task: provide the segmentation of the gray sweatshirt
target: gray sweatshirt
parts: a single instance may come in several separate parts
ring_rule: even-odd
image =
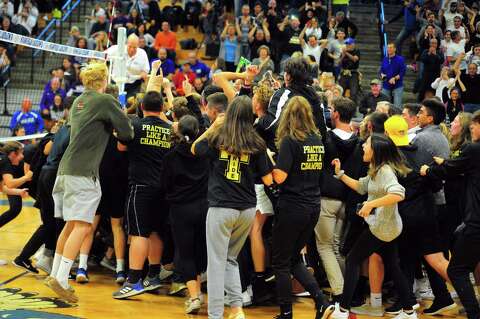
[[[374,179],[373,179],[368,175],[365,177],[359,179],[359,187],[357,191],[361,195],[368,193],[368,201],[375,200],[389,194],[395,194],[404,197],[405,195],[405,189],[398,181],[394,171],[390,166],[384,165],[379,170]],[[389,242],[395,239],[401,234],[403,226],[401,218],[399,214],[397,204],[375,208],[375,213],[368,216],[365,220],[369,226],[369,228],[373,235],[382,241]]]

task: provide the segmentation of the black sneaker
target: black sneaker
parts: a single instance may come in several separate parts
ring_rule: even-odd
[[[315,319],[328,319],[331,315],[335,309],[335,306],[326,304],[326,305],[321,306],[320,308],[316,310],[316,315]]]
[[[438,315],[443,313],[444,312],[452,310],[456,308],[456,303],[452,301],[444,302],[439,302],[435,299],[430,307],[424,310],[422,314],[429,315]]]
[[[38,274],[39,272],[32,264],[30,260],[22,260],[17,257],[12,261],[13,265],[18,266],[16,267],[22,268],[31,273]]]
[[[385,311],[386,314],[395,315],[397,315],[401,313],[403,309],[403,307],[399,301],[398,301],[391,305],[391,306],[386,308]]]

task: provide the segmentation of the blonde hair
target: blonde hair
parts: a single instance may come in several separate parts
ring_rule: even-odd
[[[261,81],[258,86],[254,87],[253,92],[256,97],[256,101],[265,109],[269,106],[269,102],[274,92],[273,88],[266,83]]]
[[[105,63],[101,62],[95,62],[97,61],[89,63],[80,73],[80,78],[82,82],[86,89],[97,90],[103,87],[108,76],[108,69]]]
[[[298,141],[304,141],[308,136],[313,134],[320,135],[320,134],[315,124],[312,109],[310,103],[303,96],[295,96],[290,99],[281,115],[277,132],[277,145],[279,146],[282,140],[287,136]]]

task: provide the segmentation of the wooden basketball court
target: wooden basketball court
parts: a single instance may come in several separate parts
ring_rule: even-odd
[[[118,287],[114,282],[112,272],[100,267],[90,269],[90,283],[83,285],[71,283],[80,299],[79,305],[73,306],[62,302],[55,298],[55,294],[42,284],[47,274],[32,275],[12,265],[11,261],[17,256],[24,245],[40,223],[40,218],[38,210],[32,207],[32,200],[25,200],[22,212],[17,218],[0,230],[0,259],[7,260],[10,264],[0,267],[0,318],[21,319],[46,318],[50,319],[71,318],[114,318],[118,319],[129,318],[207,318],[206,306],[201,309],[200,315],[185,315],[183,309],[184,298],[166,296],[167,287],[156,294],[144,294],[128,300],[114,300],[111,295]],[[309,319],[314,318],[313,302],[307,298],[299,298],[294,307],[295,319]],[[245,310],[248,318],[264,319],[271,318],[279,311],[277,307],[252,307]],[[0,199],[0,212],[4,212],[8,207],[4,195]],[[448,318],[460,317],[455,311]],[[369,317],[359,316],[357,317],[366,319]],[[423,318],[429,318],[426,316],[419,316]]]

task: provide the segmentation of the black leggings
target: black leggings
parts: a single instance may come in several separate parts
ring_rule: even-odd
[[[173,236],[176,248],[175,252],[181,262],[179,265],[179,272],[185,282],[196,280],[196,277],[206,270],[207,263],[206,242],[206,219],[208,208],[208,203],[206,199],[199,199],[189,203],[181,204],[171,203],[170,208],[170,214]]]
[[[22,209],[22,197],[20,196],[12,195],[8,195],[9,206],[9,210],[8,210],[0,216],[0,228],[2,227],[17,217],[20,213]]]
[[[452,252],[452,256],[447,271],[449,277],[466,311],[468,319],[480,319],[480,309],[469,275],[475,268],[480,260],[480,230],[477,228],[472,228],[467,226],[457,235]]]
[[[342,308],[349,310],[359,277],[362,263],[373,253],[377,253],[381,255],[386,269],[391,275],[395,285],[399,293],[401,302],[404,310],[412,310],[412,305],[408,298],[411,294],[408,287],[407,281],[402,272],[399,265],[397,244],[395,240],[391,242],[386,242],[382,241],[373,235],[369,229],[365,229],[359,237],[351,250],[347,256],[346,263],[344,286],[342,300],[340,304]]]
[[[291,207],[279,207],[275,212],[272,239],[272,266],[276,279],[276,286],[278,301],[281,306],[292,304],[292,284],[290,274],[292,274],[309,293],[315,300],[317,308],[323,305],[324,302],[322,293],[313,275],[308,271],[301,258],[300,252],[307,243],[311,236],[318,220],[320,209],[318,206],[309,208],[301,207],[296,207],[292,204]]]
[[[38,197],[40,204],[40,209],[42,224],[31,237],[23,249],[19,257],[23,260],[28,260],[44,243],[46,250],[55,251],[56,241],[63,227],[63,221],[54,217],[54,203],[52,195],[52,192],[56,176],[56,169],[42,169],[42,170],[39,176],[38,185]]]

